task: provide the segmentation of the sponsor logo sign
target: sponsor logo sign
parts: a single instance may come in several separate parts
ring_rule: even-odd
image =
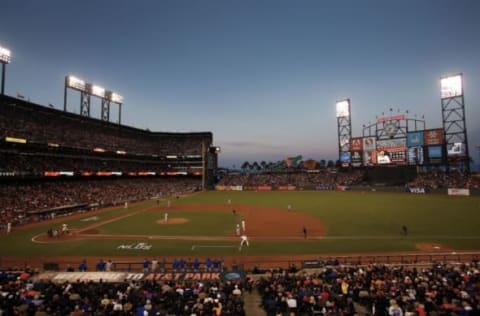
[[[363,140],[363,150],[366,151],[372,151],[376,150],[376,138],[374,137],[364,137]]]
[[[468,196],[470,195],[470,193],[469,189],[463,189],[453,188],[449,188],[448,191],[448,195]]]
[[[424,145],[427,146],[435,145],[439,145],[443,144],[444,138],[443,130],[441,129],[432,129],[430,130],[425,130],[424,133]]]
[[[418,164],[420,165],[424,163],[424,156],[423,147],[409,147],[407,153],[407,159],[409,164]]]
[[[377,162],[376,161],[372,160],[375,158],[376,160],[376,155],[375,151],[364,151],[363,154],[363,162],[364,166],[370,166]]]
[[[138,243],[124,244],[117,246],[117,250],[150,250],[152,247],[153,246],[146,243],[140,242]]]
[[[272,191],[272,186],[257,186],[257,191]]]
[[[363,149],[363,139],[360,137],[356,137],[358,138],[352,138],[351,141],[351,151],[362,151]]]
[[[409,188],[410,193],[420,194],[424,194],[426,193],[424,188],[415,187],[413,188]]]
[[[79,220],[83,222],[94,221],[98,221],[99,219],[99,217],[97,216],[94,216],[86,218]]]
[[[420,147],[424,145],[424,135],[423,131],[419,131],[417,132],[411,132],[407,133],[407,146],[410,147]]]
[[[406,138],[399,138],[397,139],[392,139],[378,140],[377,143],[377,150],[387,150],[391,152],[392,151],[405,151],[406,149]]]
[[[112,283],[117,283],[136,280],[160,280],[173,281],[196,280],[207,280],[214,281],[227,280],[234,281],[245,277],[244,271],[232,271],[224,273],[214,272],[199,273],[195,272],[190,273],[186,272],[176,273],[177,272],[165,273],[151,273],[147,274],[141,273],[119,272],[69,272],[43,273],[38,276],[38,279],[50,280],[55,283],[75,282],[79,281],[86,281]]]
[[[361,166],[362,164],[362,152],[360,151],[354,151],[353,153],[352,151],[351,158],[352,162],[352,166],[357,167]]]
[[[288,186],[279,186],[277,189],[277,190],[282,191],[292,191],[296,190],[296,186],[290,185],[286,185]]]
[[[341,153],[340,157],[340,161],[343,163],[349,163],[351,161],[350,152],[345,152]]]
[[[377,119],[377,123],[383,123],[388,121],[392,121],[405,120],[406,118],[407,117],[403,114],[399,114],[401,115],[397,115],[388,117],[381,117]]]

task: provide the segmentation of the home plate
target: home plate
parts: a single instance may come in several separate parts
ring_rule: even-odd
[[[441,247],[437,246],[432,247],[435,249],[441,249],[439,248]]]

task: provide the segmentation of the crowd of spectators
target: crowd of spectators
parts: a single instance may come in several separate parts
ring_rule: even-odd
[[[235,174],[231,175],[227,174],[219,181],[219,185],[254,187],[259,186],[266,185],[274,187],[292,185],[300,188],[305,187],[321,187],[334,189],[339,185],[347,186],[359,184],[364,180],[364,173],[360,170],[356,170],[349,172],[332,172],[328,170],[318,170],[320,171],[315,173],[307,172],[296,172],[274,173],[253,173]]]
[[[271,173],[244,173],[224,174],[217,185],[230,186],[241,186],[246,187],[271,186],[275,188],[288,185],[300,188],[330,189],[333,190],[339,186],[349,186],[362,185],[366,184],[365,175],[364,171],[360,170],[355,170],[347,172],[331,172],[328,168],[315,173],[299,171],[295,172]],[[405,184],[407,187],[432,189],[451,188],[459,188],[480,189],[480,177],[463,172],[457,171],[452,171],[448,173],[441,171],[431,171],[427,172],[418,173],[414,180]]]
[[[0,315],[51,316],[110,315],[122,316],[127,315],[173,315],[181,316],[202,315],[225,315],[240,316],[245,315],[243,298],[244,284],[243,280],[230,281],[185,280],[165,281],[149,280],[127,281],[119,283],[110,283],[87,281],[67,282],[59,284],[46,280],[32,278],[29,271],[15,273],[7,272],[0,273]]]
[[[212,136],[211,132],[187,133],[173,133],[153,132],[106,122],[40,106],[5,96],[0,96],[0,139],[11,137],[26,139],[28,143],[53,144],[63,147],[91,150],[95,148],[101,148],[107,151],[114,152],[120,150],[129,153],[148,155],[201,155],[203,145],[208,147],[212,142]]]
[[[201,180],[197,178],[190,178],[167,177],[163,178],[141,178],[119,179],[87,180],[37,181],[6,183],[0,185],[0,225],[4,226],[9,222],[15,225],[41,220],[43,216],[51,217],[53,212],[41,213],[37,211],[79,204],[97,205],[98,207],[121,204],[125,202],[138,201],[159,197],[175,196],[192,193],[201,189]]]
[[[262,296],[262,303],[268,316],[301,315],[356,315],[355,307],[361,306],[367,315],[392,316],[415,315],[421,316],[430,315],[477,315],[480,311],[480,267],[477,261],[460,264],[446,263],[435,263],[426,267],[373,264],[366,266],[327,266],[314,272],[302,272],[294,274],[283,271],[283,273],[273,273],[261,278],[258,282],[258,288]]]
[[[256,289],[261,297],[261,305],[268,316],[355,315],[401,316],[452,315],[477,315],[480,311],[480,267],[477,260],[461,263],[445,262],[417,265],[388,265],[380,264],[358,265],[325,265],[321,268],[296,271],[277,269],[256,276],[250,275],[234,280],[166,280],[148,279],[113,283],[82,281],[57,283],[41,278],[33,270],[0,271],[0,315],[26,315],[41,316],[50,315],[186,315],[231,315],[239,316],[246,315],[244,298]]]
[[[97,155],[67,154],[63,153],[58,155],[47,154],[38,152],[31,153],[25,152],[0,152],[0,172],[12,172],[18,175],[26,175],[42,177],[45,172],[58,171],[67,171],[79,176],[83,172],[104,172],[108,171],[121,172],[125,175],[132,172],[154,172],[160,175],[162,172],[181,171],[192,174],[196,171],[193,167],[201,167],[201,158],[195,160],[191,160],[187,163],[181,161],[175,160],[166,161],[165,159],[141,157],[143,158],[122,156],[112,157],[106,157]]]
[[[408,183],[407,185],[410,187],[418,187],[431,189],[450,188],[461,188],[476,189],[480,189],[480,179],[478,176],[467,174],[469,173],[458,171],[452,171],[448,173],[441,171],[431,171],[429,172],[424,172],[418,174],[414,181]]]

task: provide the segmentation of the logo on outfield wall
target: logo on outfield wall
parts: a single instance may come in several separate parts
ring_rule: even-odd
[[[79,220],[83,222],[94,221],[98,221],[99,219],[99,217],[97,216],[94,216],[86,218]]]
[[[152,245],[148,245],[150,244],[139,242],[141,243],[123,244],[118,246],[117,249],[118,250],[150,250],[152,247]]]

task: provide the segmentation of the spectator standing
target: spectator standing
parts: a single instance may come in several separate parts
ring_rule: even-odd
[[[143,267],[143,271],[144,273],[148,273],[149,271],[149,261],[146,257],[143,261],[142,265]]]
[[[105,267],[106,265],[104,261],[102,260],[104,259],[100,259],[98,262],[96,268],[97,266],[97,271],[105,271]]]
[[[112,259],[111,261],[110,259],[108,260],[107,261],[105,265],[105,270],[109,272],[112,271],[113,265]]]
[[[153,259],[152,262],[151,267],[151,271],[154,273],[156,273],[159,265],[158,266],[158,261],[157,259]]]
[[[79,266],[79,268],[78,268],[80,272],[86,272],[87,270],[87,264],[86,259],[83,259]]]

